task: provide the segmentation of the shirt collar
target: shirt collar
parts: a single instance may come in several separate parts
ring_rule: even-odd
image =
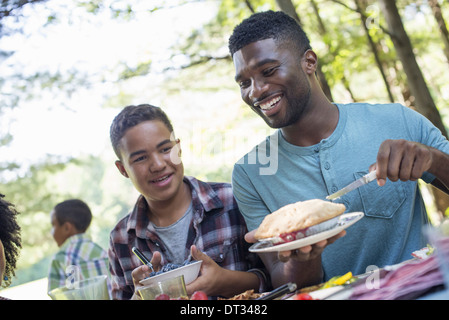
[[[203,182],[192,177],[185,177],[184,181],[188,183],[192,192],[192,200],[194,208],[199,208],[200,206],[204,208],[205,213],[209,212],[215,209],[220,209],[224,207],[223,203],[216,192],[210,184]]]
[[[62,244],[60,249],[62,249],[68,246],[72,243],[77,242],[84,239],[89,239],[89,237],[84,233],[80,233],[71,236],[65,240],[63,244]]]

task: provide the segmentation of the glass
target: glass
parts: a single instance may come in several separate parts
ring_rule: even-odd
[[[107,275],[102,275],[73,283],[73,288],[62,287],[58,288],[52,290],[48,293],[52,300],[110,300],[110,298],[107,283]]]
[[[180,276],[163,280],[149,285],[141,288],[138,291],[143,300],[169,299],[188,299],[183,275]]]
[[[446,289],[449,289],[449,219],[445,219],[440,225],[436,226],[427,226],[424,230],[425,234],[434,248],[437,259],[438,260],[440,269],[443,275],[444,280]]]

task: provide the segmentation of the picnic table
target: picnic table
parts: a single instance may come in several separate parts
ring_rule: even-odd
[[[435,253],[427,257],[411,259],[398,264],[381,268],[375,268],[371,271],[364,274],[351,277],[351,282],[332,286],[326,288],[326,283],[320,285],[299,289],[294,293],[281,298],[285,300],[294,300],[296,294],[308,293],[311,298],[319,300],[413,300],[417,299],[422,300],[449,300],[449,288],[445,286],[445,279],[438,258]]]

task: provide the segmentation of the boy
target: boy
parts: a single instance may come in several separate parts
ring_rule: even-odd
[[[57,204],[51,212],[52,235],[60,250],[56,253],[51,262],[48,280],[48,292],[56,288],[66,286],[70,287],[74,281],[85,279],[100,275],[108,275],[108,260],[106,251],[87,237],[85,233],[91,223],[92,217],[91,211],[87,204],[80,200],[76,199],[70,199]]]
[[[257,291],[264,280],[264,275],[258,270],[253,269],[246,273],[252,264],[248,259],[247,244],[243,239],[247,229],[233,197],[231,186],[225,183],[206,183],[191,177],[185,177],[183,165],[180,159],[181,150],[179,139],[174,140],[172,126],[167,116],[160,108],[149,105],[140,105],[125,107],[112,123],[110,133],[112,145],[118,158],[115,163],[120,173],[131,181],[140,194],[133,210],[118,223],[111,233],[109,250],[110,270],[113,278],[112,299],[122,299],[139,298],[135,293],[139,286],[139,280],[149,276],[149,269],[141,263],[131,250],[135,246],[151,260],[156,269],[167,263],[181,264],[191,260],[203,260],[200,275],[196,280],[187,286],[188,295],[200,289],[210,296],[231,296],[250,289]]]

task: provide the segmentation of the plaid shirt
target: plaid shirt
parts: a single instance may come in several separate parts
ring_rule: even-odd
[[[48,280],[48,291],[60,287],[64,287],[67,285],[66,280],[72,283],[76,280],[81,280],[100,275],[109,275],[108,268],[108,261],[107,252],[97,244],[88,238],[85,234],[82,233],[69,237],[54,256],[51,262]]]
[[[190,187],[192,194],[193,217],[190,225],[185,248],[185,260],[191,259],[190,250],[191,245],[195,244],[199,250],[206,253],[210,257],[221,267],[232,270],[246,271],[260,262],[256,255],[248,252],[248,243],[243,239],[247,229],[244,220],[239,211],[233,196],[231,185],[226,183],[206,183],[191,177],[185,177],[184,180]],[[157,251],[161,252],[162,260],[162,265],[169,262],[164,256],[165,246],[156,233],[149,220],[149,210],[144,197],[140,195],[133,210],[118,223],[111,233],[109,250],[110,270],[112,278],[112,299],[130,299],[134,292],[134,286],[131,274],[134,269],[142,265],[140,261],[131,251],[132,247],[136,247],[151,260],[153,252]],[[257,269],[252,269],[264,281],[264,275]]]

